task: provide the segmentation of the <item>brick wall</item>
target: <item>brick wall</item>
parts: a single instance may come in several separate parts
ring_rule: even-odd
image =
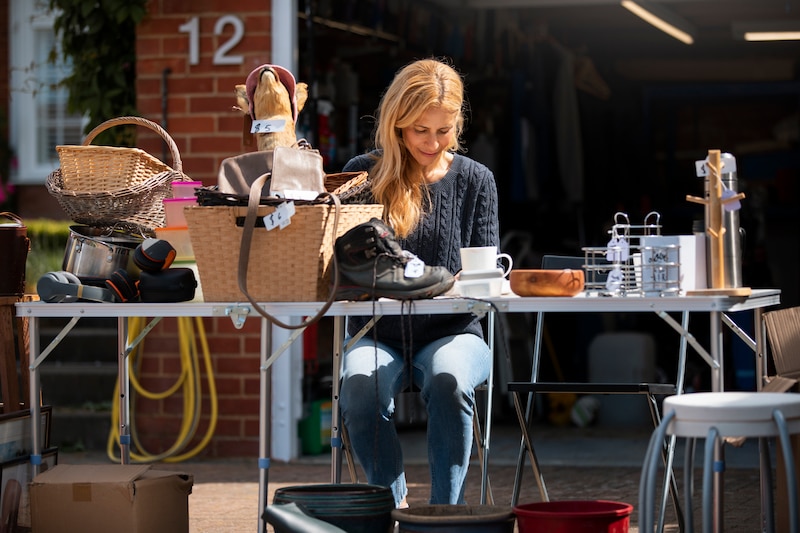
[[[137,31],[137,88],[138,108],[141,115],[163,125],[177,145],[185,173],[193,179],[213,185],[221,159],[250,150],[242,144],[242,115],[234,109],[234,85],[243,83],[251,69],[270,61],[270,2],[262,0],[240,0],[234,4],[221,0],[152,0],[148,16]],[[242,330],[235,329],[229,318],[207,319],[202,320],[207,334],[218,397],[219,412],[213,437],[201,453],[214,456],[256,456],[258,451],[259,356],[259,320],[248,320]],[[184,395],[179,393],[164,400],[149,400],[137,395],[134,410],[138,438],[151,453],[163,451],[175,442],[184,419]],[[165,319],[146,338],[141,371],[142,383],[147,390],[162,391],[176,382],[181,368],[177,319]],[[240,41],[227,53],[244,56],[242,63],[235,65],[214,65],[214,54],[234,36],[233,24],[224,25],[220,34],[215,36],[215,25],[225,15],[235,15],[242,23],[244,32]],[[191,443],[183,451],[192,451],[206,434],[210,419],[207,373],[204,367],[202,373],[203,389],[202,420]],[[137,145],[153,154],[162,154],[162,144],[159,137],[145,130],[138,136]],[[195,17],[197,21],[198,63],[190,64],[191,34],[179,29]],[[166,88],[166,115],[162,108],[162,86]]]
[[[189,443],[183,446],[178,454],[194,452],[202,443],[201,455],[257,457],[258,451],[259,395],[259,342],[260,320],[248,320],[241,330],[235,328],[229,318],[203,318],[201,322],[208,344],[208,358],[204,355],[198,334],[197,319],[185,319],[194,331],[198,346],[197,361],[201,370],[198,375],[201,381],[201,419]],[[186,393],[189,389],[182,385],[179,391],[162,400],[150,399],[137,392],[132,393],[136,433],[144,449],[153,454],[160,453],[174,445],[183,433],[182,424],[193,420],[193,404]],[[171,318],[162,321],[146,338],[141,356],[141,366],[137,371],[143,388],[150,393],[166,391],[179,382],[182,369],[190,367],[181,353],[179,319]],[[209,374],[216,392],[218,411],[213,432],[208,433],[212,418]]]
[[[137,105],[141,115],[165,126],[175,141],[183,161],[183,171],[192,178],[213,184],[221,159],[249,150],[241,141],[242,115],[232,109],[234,102],[234,85],[243,83],[251,70],[270,60],[270,3],[263,0],[244,0],[235,3],[235,10],[231,10],[231,4],[222,0],[185,1],[167,0],[152,0],[149,15],[137,29]],[[214,56],[235,37],[233,24],[224,24],[219,34],[215,36],[215,25],[226,15],[235,15],[241,22],[244,33],[227,55],[242,55],[242,63],[237,65],[214,64]],[[198,64],[190,64],[191,33],[180,28],[191,21],[197,16],[197,40]],[[155,154],[162,153],[158,136],[142,134],[137,142],[140,147]],[[165,94],[166,108],[162,106]]]

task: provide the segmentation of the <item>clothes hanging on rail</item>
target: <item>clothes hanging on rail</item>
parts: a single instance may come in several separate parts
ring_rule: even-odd
[[[537,43],[524,58],[524,69],[516,70],[512,78],[513,153],[512,170],[512,202],[538,201],[549,204],[577,204],[583,202],[584,184],[583,151],[581,134],[580,117],[574,74],[574,56],[570,51],[550,38]]]

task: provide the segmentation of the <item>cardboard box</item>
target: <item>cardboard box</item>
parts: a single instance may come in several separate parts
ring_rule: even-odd
[[[151,465],[57,465],[33,478],[30,488],[32,521],[32,529],[37,533],[65,532],[65,524],[69,524],[68,531],[79,531],[83,533],[104,533],[110,531],[117,533],[177,533],[189,531],[188,508],[188,496],[192,490],[193,476],[186,473],[151,469]]]

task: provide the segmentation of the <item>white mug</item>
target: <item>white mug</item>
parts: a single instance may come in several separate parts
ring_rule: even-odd
[[[498,253],[497,248],[493,246],[488,246],[484,247],[468,247],[460,249],[460,253],[462,265],[462,270],[466,272],[497,270],[497,261],[504,258],[508,263],[507,267],[503,271],[503,277],[507,276],[512,269],[513,265],[513,260],[509,254],[505,253]]]

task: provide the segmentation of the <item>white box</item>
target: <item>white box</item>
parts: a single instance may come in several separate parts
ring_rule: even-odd
[[[674,236],[643,236],[640,241],[642,252],[642,281],[646,294],[648,290],[648,281],[650,290],[657,292],[658,283],[653,284],[653,279],[658,276],[653,271],[658,268],[662,275],[666,274],[671,280],[674,274],[669,266],[665,268],[651,267],[654,263],[662,262],[671,265],[677,263],[677,271],[680,293],[684,294],[688,291],[707,289],[705,241],[705,235],[676,235]],[[646,256],[648,250],[662,248],[667,252],[666,257],[655,258]]]

